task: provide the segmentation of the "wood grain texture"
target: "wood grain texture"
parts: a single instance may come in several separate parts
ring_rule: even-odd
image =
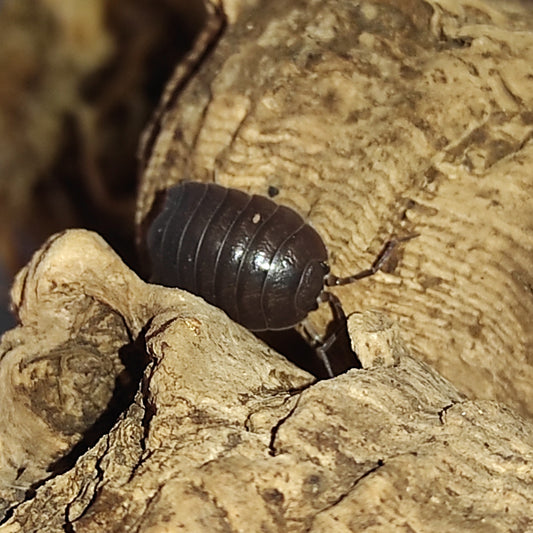
[[[218,7],[228,14],[225,33],[195,72],[175,96],[167,95],[144,166],[137,221],[140,228],[158,190],[187,176],[266,195],[271,185],[280,191],[276,199],[300,212],[325,237],[335,274],[347,274],[369,265],[390,233],[421,233],[403,245],[397,268],[355,285],[334,289],[348,312],[382,308],[352,315],[348,325],[353,345],[364,355],[362,368],[319,383],[232,321],[222,311],[183,291],[147,284],[128,268],[101,238],[87,231],[68,231],[49,240],[18,275],[11,296],[20,324],[0,342],[0,533],[75,531],[81,532],[240,531],[294,532],[359,531],[530,531],[533,502],[532,309],[532,90],[533,16],[526,3],[439,0],[390,2],[299,1],[221,2]],[[131,400],[85,449],[76,449],[107,403],[134,343],[146,358]],[[59,459],[72,452],[76,461],[60,472],[53,470]],[[319,311],[312,320],[323,326],[329,317]]]
[[[533,424],[500,403],[468,400],[435,370],[411,356],[395,326],[377,313],[365,313],[350,320],[350,331],[355,343],[366,343],[374,353],[360,370],[352,370],[337,378],[318,382],[269,348],[219,310],[186,292],[143,283],[96,234],[74,229],[56,237],[44,246],[18,277],[12,293],[22,323],[1,343],[2,404],[25,416],[26,442],[32,442],[39,453],[5,457],[11,443],[19,438],[20,420],[5,421],[0,436],[0,465],[11,467],[0,471],[0,495],[10,512],[0,524],[0,533],[73,531],[80,532],[241,531],[284,532],[370,531],[528,531],[532,526],[530,512],[533,502]],[[51,424],[47,410],[27,410],[28,401],[54,407],[44,387],[48,380],[36,375],[33,389],[21,397],[6,386],[26,375],[19,364],[11,364],[8,341],[26,344],[27,361],[46,343],[76,333],[87,318],[87,303],[105,308],[120,319],[107,333],[120,345],[126,328],[129,338],[142,338],[148,361],[133,401],[67,471],[44,480],[42,459],[47,452],[51,461],[57,456],[57,445],[40,439],[42,426],[59,438],[64,427]],[[35,464],[42,468],[34,479],[34,493],[4,500],[22,466],[35,474]],[[76,406],[92,405],[94,391],[79,389]],[[55,375],[58,384],[68,383],[76,369]],[[106,336],[92,340],[100,348],[110,341]],[[67,412],[71,398],[56,406]],[[72,340],[70,351],[83,344]]]
[[[272,185],[281,191],[276,200],[297,210],[322,234],[330,253],[332,272],[344,276],[367,267],[391,234],[420,233],[420,237],[404,244],[397,269],[389,274],[380,273],[358,284],[335,289],[347,312],[379,307],[401,324],[408,344],[472,398],[498,399],[530,416],[533,412],[533,284],[531,265],[533,261],[533,79],[530,74],[533,57],[533,12],[521,2],[459,1],[346,2],[337,0],[283,2],[274,0],[249,7],[246,3],[232,2],[233,15],[220,40],[162,118],[153,150],[145,160],[136,221],[140,225],[150,207],[155,191],[185,178],[217,182],[249,192],[265,194]],[[326,309],[312,318],[321,327],[330,319]]]

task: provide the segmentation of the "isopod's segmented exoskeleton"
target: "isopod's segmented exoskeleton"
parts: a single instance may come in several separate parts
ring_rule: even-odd
[[[225,311],[233,319],[253,331],[287,329],[299,323],[318,305],[317,299],[324,286],[324,279],[328,272],[326,247],[318,233],[294,210],[278,204],[263,196],[253,195],[211,183],[185,182],[168,190],[163,209],[151,224],[147,239],[152,271],[152,280],[163,285],[179,287],[200,296]]]
[[[348,277],[337,277],[329,272],[327,250],[321,237],[298,213],[263,196],[247,194],[236,189],[226,188],[213,183],[184,182],[167,190],[162,209],[152,222],[147,232],[147,244],[153,282],[168,286],[181,288],[198,295],[225,311],[231,318],[253,331],[282,330],[295,326],[322,302],[329,302],[336,322],[345,326],[346,318],[339,299],[323,287],[348,284],[373,274],[382,268],[398,243],[417,235],[389,240],[370,268]],[[338,328],[324,340],[312,335],[316,350],[328,374],[333,377],[332,367],[326,352],[337,336]]]

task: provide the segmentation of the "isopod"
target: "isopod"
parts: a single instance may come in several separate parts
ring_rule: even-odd
[[[339,301],[332,293],[326,291],[325,287],[350,283],[373,274],[381,268],[398,242],[412,237],[390,240],[371,267],[350,277],[336,277],[329,272],[327,249],[321,237],[296,211],[259,195],[249,195],[237,189],[227,188],[217,184],[186,181],[167,190],[162,209],[152,222],[147,233],[147,248],[151,266],[151,281],[165,286],[178,287],[200,296],[210,303],[222,309],[234,320],[252,331],[283,330],[293,327],[302,321],[322,302],[329,302],[336,320],[346,320]],[[318,346],[317,352],[323,361],[329,375],[333,375],[325,350],[333,340],[329,338]]]

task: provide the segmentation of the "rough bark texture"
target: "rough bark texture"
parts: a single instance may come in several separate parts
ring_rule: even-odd
[[[352,317],[350,328],[355,344],[381,346],[366,362],[367,369],[351,371],[332,380],[317,382],[308,374],[296,368],[218,310],[183,291],[144,284],[97,235],[77,229],[53,238],[18,276],[12,295],[22,324],[2,340],[3,403],[14,416],[2,419],[0,483],[3,497],[15,485],[35,484],[35,495],[17,506],[17,495],[4,500],[4,509],[13,506],[0,532],[249,531],[527,531],[533,527],[530,510],[533,503],[533,425],[500,404],[488,401],[470,402],[433,370],[410,356],[388,320],[372,312]],[[38,365],[43,351],[50,366],[64,358],[65,337],[73,339],[68,353],[100,354],[100,371],[109,372],[110,346],[129,342],[127,338],[140,338],[150,360],[132,404],[71,469],[41,484],[47,463],[66,451],[65,433],[81,433],[79,406],[95,405],[95,389],[79,388],[75,405],[66,397],[45,393],[36,384],[46,382],[22,368]],[[55,383],[48,389],[65,389],[77,371],[49,372]],[[79,325],[89,322],[114,325],[115,337],[105,326],[85,339]],[[24,432],[25,438],[20,454],[11,451]],[[16,382],[27,388],[22,400],[20,390],[5,387]],[[57,416],[78,422],[59,425]]]
[[[184,179],[209,180],[266,196],[271,186],[280,191],[275,200],[297,209],[325,237],[333,273],[343,276],[367,268],[390,235],[418,232],[421,236],[406,243],[395,274],[379,274],[356,285],[334,289],[348,313],[369,308],[383,308],[400,323],[408,344],[471,398],[498,399],[526,414],[533,414],[533,283],[531,264],[533,260],[533,76],[533,12],[529,4],[514,2],[453,1],[385,1],[299,0],[290,3],[274,0],[259,2],[232,2],[230,21],[216,47],[175,99],[167,95],[165,111],[147,136],[143,153],[146,167],[138,207],[138,223],[149,210],[155,190]],[[330,319],[325,310],[312,318],[320,326]]]
[[[53,237],[18,275],[11,295],[20,325],[3,337],[0,346],[0,532],[321,531],[533,531],[533,421],[521,416],[533,413],[531,354],[533,297],[531,273],[532,105],[533,18],[527,4],[444,0],[392,2],[295,1],[223,2],[229,23],[209,57],[201,55],[221,27],[214,22],[185,67],[178,69],[143,145],[145,172],[138,205],[138,227],[142,226],[157,190],[186,177],[210,180],[264,194],[278,189],[276,199],[300,211],[325,236],[334,273],[346,274],[367,266],[390,234],[421,233],[405,244],[396,271],[336,291],[347,312],[383,308],[352,315],[347,329],[365,367],[319,383],[217,310],[183,291],[144,284],[97,235],[80,229]],[[203,58],[203,64],[189,81],[190,67]],[[312,319],[322,325],[330,318],[323,312]]]

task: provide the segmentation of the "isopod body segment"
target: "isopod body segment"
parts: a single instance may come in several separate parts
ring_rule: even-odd
[[[298,213],[263,196],[247,194],[239,190],[224,187],[214,183],[184,182],[167,190],[162,209],[152,222],[147,232],[147,247],[151,265],[152,281],[163,285],[181,288],[200,296],[212,304],[222,309],[233,319],[253,331],[288,329],[302,321],[310,311],[316,309],[329,271],[326,248],[321,237]]]

